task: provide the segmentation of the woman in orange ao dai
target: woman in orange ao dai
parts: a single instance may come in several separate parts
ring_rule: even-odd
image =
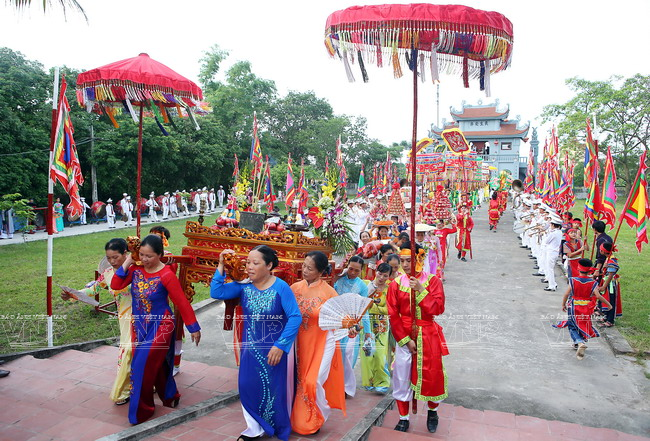
[[[322,330],[319,326],[319,314],[322,304],[329,299],[338,295],[336,291],[320,278],[329,268],[327,256],[318,250],[307,253],[302,268],[303,280],[292,285],[291,288],[294,293],[303,318],[296,340],[297,358],[297,386],[291,416],[291,425],[294,432],[303,435],[315,434],[328,418],[333,407],[345,411],[344,373],[341,352],[334,339],[333,332]]]

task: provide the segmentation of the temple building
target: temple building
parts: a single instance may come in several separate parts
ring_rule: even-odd
[[[519,116],[514,120],[509,120],[509,106],[501,108],[497,99],[495,103],[483,105],[480,100],[477,105],[470,105],[463,101],[461,109],[449,108],[453,121],[448,122],[443,118],[442,127],[438,127],[433,124],[428,136],[438,142],[433,145],[444,144],[441,135],[444,129],[459,128],[464,133],[465,137],[479,157],[486,163],[497,168],[498,172],[509,170],[514,179],[525,180],[527,161],[527,156],[520,156],[520,145],[528,141],[527,135],[529,130],[530,123],[522,124]]]

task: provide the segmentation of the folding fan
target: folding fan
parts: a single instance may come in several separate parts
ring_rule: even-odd
[[[335,340],[339,340],[347,336],[350,328],[358,323],[373,303],[372,299],[367,297],[363,297],[355,293],[346,293],[327,300],[321,307],[319,315],[319,325],[322,330],[333,330]]]

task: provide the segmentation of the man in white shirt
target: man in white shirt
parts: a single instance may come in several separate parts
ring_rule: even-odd
[[[171,217],[177,217],[179,216],[178,212],[178,208],[177,199],[178,189],[177,191],[172,193],[171,197],[169,199],[169,213]]]
[[[212,212],[216,211],[216,197],[214,188],[211,188],[208,194],[208,212]]]
[[[162,219],[164,220],[168,219],[169,215],[169,192],[165,192],[163,196],[161,201],[162,205]]]
[[[196,214],[199,214],[200,210],[200,203],[202,196],[202,191],[200,188],[196,193],[193,200],[194,207],[196,211]]]
[[[219,203],[220,208],[223,208],[223,204],[225,196],[225,192],[222,185],[221,186],[220,184],[219,189],[217,192],[217,196]],[[281,200],[282,200],[282,198],[278,198]]]
[[[184,189],[181,193],[180,191],[181,199],[180,198],[181,206],[181,211],[184,215],[185,216],[189,216],[190,214],[188,208],[188,200],[187,196],[188,194]]]
[[[158,219],[157,214],[155,209],[159,207],[159,206],[155,199],[155,195],[153,191],[145,204],[148,207],[149,211],[149,221],[152,222],[158,222]]]
[[[126,226],[132,226],[133,224],[133,214],[132,216],[133,209],[133,205],[131,201],[131,197],[127,195],[125,199],[125,201],[123,205],[123,212],[126,217],[125,227]]]
[[[110,197],[107,201],[106,206],[106,213],[108,228],[111,229],[115,228],[115,213],[111,198]]]
[[[81,209],[82,209],[80,217],[80,224],[82,225],[86,225],[87,223],[87,210],[91,208],[90,207],[85,201],[85,197],[81,197],[80,199],[81,205]]]
[[[546,254],[544,261],[546,267],[544,272],[548,281],[549,286],[545,288],[545,291],[556,291],[557,286],[554,269],[555,269],[556,261],[559,255],[563,235],[561,230],[562,224],[562,220],[556,216],[552,216],[551,219],[550,230],[543,239],[544,250]]]

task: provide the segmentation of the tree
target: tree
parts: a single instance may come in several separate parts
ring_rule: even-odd
[[[0,194],[11,193],[18,193],[36,198],[39,192],[47,191],[47,173],[51,106],[45,105],[45,99],[49,96],[51,101],[51,85],[41,63],[28,60],[20,53],[7,48],[0,48]]]
[[[61,6],[64,13],[67,17],[67,10],[71,9],[75,10],[83,15],[86,21],[88,21],[88,18],[84,10],[79,3],[75,0],[58,0],[58,4]],[[19,11],[23,10],[31,6],[33,0],[10,0],[9,2]],[[46,12],[46,8],[48,4],[51,4],[51,1],[44,0],[42,3],[43,7],[43,11]]]
[[[605,153],[607,145],[611,147],[620,179],[629,187],[635,176],[641,152],[648,150],[650,139],[650,77],[639,74],[629,78],[614,76],[606,81],[590,81],[575,77],[567,80],[567,85],[575,92],[575,96],[566,103],[545,106],[542,116],[545,122],[551,121],[557,123],[561,146],[572,154],[578,164],[582,164],[584,156],[585,123],[586,119],[595,117],[596,133],[601,133],[600,153]]]

